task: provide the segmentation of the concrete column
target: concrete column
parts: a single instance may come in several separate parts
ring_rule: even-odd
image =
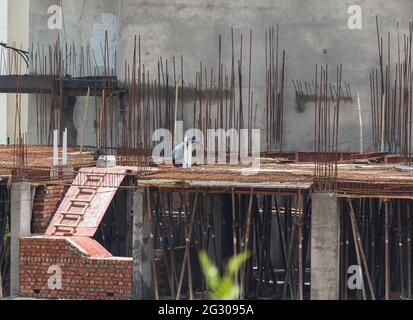
[[[11,285],[10,283],[11,296],[18,296],[20,292],[19,288],[20,272],[20,250],[19,246],[21,237],[26,237],[31,235],[31,230],[30,226],[31,222],[31,216],[32,196],[30,182],[22,182],[20,183],[13,183],[11,190],[11,254],[10,277]]]
[[[335,194],[323,193],[314,193],[312,196],[312,215],[311,238],[311,300],[339,300],[339,264],[340,232],[340,220],[338,202]]]
[[[150,239],[150,227],[148,221],[147,197],[145,192],[141,190],[131,190],[131,205],[133,217],[133,246],[132,251],[133,259],[132,298],[136,300],[147,300],[152,298],[152,280],[151,259],[153,251]]]

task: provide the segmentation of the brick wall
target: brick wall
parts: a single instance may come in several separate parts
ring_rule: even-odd
[[[130,299],[132,288],[132,258],[125,258],[103,257],[107,251],[91,238],[84,238],[76,239],[65,237],[30,237],[20,239],[20,286],[21,296],[35,298],[60,299]],[[62,290],[49,290],[48,281],[53,274],[47,274],[51,265],[58,265],[62,272]]]
[[[41,186],[37,187],[35,198],[33,203],[32,226],[32,234],[41,234],[45,233],[48,226],[55,213],[66,193],[68,187],[62,186],[57,186],[52,185],[48,186]]]

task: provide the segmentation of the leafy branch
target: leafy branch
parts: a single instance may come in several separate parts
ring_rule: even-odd
[[[236,276],[240,269],[243,263],[247,261],[250,256],[248,252],[245,252],[231,258],[226,267],[225,274],[221,276],[217,267],[209,258],[205,251],[201,251],[199,255],[201,266],[209,288],[210,290],[210,300],[235,300],[239,299],[240,293],[240,288],[236,281]]]

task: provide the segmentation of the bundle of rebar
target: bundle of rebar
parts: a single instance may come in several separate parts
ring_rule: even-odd
[[[306,103],[314,102],[316,97],[315,95],[316,93],[314,81],[310,82],[297,80],[296,81],[292,80],[295,91],[297,106],[299,111],[304,111]],[[340,89],[342,93],[341,101],[343,104],[346,103],[353,104],[353,98],[350,84],[345,81]],[[337,89],[334,83],[329,83],[329,90],[327,98],[333,102],[337,101],[336,100],[336,95]],[[322,97],[318,97],[319,99]]]
[[[342,65],[336,67],[336,89],[334,102],[328,98],[329,90],[328,73],[328,65],[320,68],[316,64],[315,77],[315,134],[314,138],[315,144],[314,149],[316,154],[315,168],[316,188],[325,191],[329,191],[334,188],[334,182],[337,176],[338,170],[339,121],[340,117],[340,107],[341,97],[343,93],[341,88],[342,74]]]
[[[276,32],[274,32],[274,28],[270,28],[265,34],[265,43],[266,84],[266,109],[265,113],[266,117],[266,130],[267,142],[266,140],[267,149],[270,150],[275,144],[282,150],[283,134],[284,106],[285,74],[285,65],[286,59],[285,50],[282,51],[281,62],[279,55],[279,29],[277,24]]]
[[[265,77],[266,85],[265,97],[259,100],[265,101],[265,112],[260,114],[257,106],[254,102],[254,85],[252,76],[253,54],[253,31],[249,30],[249,45],[248,66],[243,62],[243,34],[239,35],[239,53],[236,49],[234,29],[231,29],[231,67],[225,66],[224,47],[225,42],[222,36],[218,35],[217,65],[213,67],[206,66],[201,60],[199,71],[194,74],[194,84],[184,78],[184,57],[168,59],[158,58],[157,73],[151,74],[142,57],[141,36],[135,36],[132,62],[124,61],[123,76],[126,96],[124,96],[114,89],[111,80],[117,76],[116,63],[117,53],[110,45],[107,31],[99,54],[89,46],[79,48],[74,44],[63,43],[59,37],[53,45],[46,46],[33,43],[27,54],[31,75],[50,76],[54,78],[52,93],[40,90],[36,91],[35,98],[37,133],[37,140],[42,144],[51,144],[53,129],[62,132],[65,126],[65,116],[64,105],[68,103],[65,98],[64,83],[67,79],[88,79],[99,81],[99,88],[89,88],[87,101],[94,99],[96,146],[101,152],[113,152],[119,155],[119,159],[122,164],[147,166],[150,161],[151,151],[157,142],[152,141],[152,134],[158,129],[166,129],[173,133],[174,144],[178,144],[177,121],[185,121],[185,127],[191,127],[187,114],[193,113],[192,128],[201,130],[205,137],[204,152],[208,155],[208,129],[237,130],[239,134],[243,128],[248,130],[248,153],[252,153],[253,137],[253,130],[260,121],[264,121],[267,135],[267,148],[282,148],[283,135],[285,72],[286,54],[283,49],[281,58],[279,52],[279,31],[277,25],[277,29],[271,28],[266,32],[266,73]],[[0,54],[0,72],[10,74],[19,74],[23,72],[22,67],[23,61],[16,52],[8,53],[3,48]],[[243,137],[237,136],[240,150]],[[245,81],[244,71],[248,68],[248,80]],[[84,128],[87,114],[85,113],[83,126]],[[227,148],[226,153],[232,152]],[[81,139],[83,141],[84,129]]]
[[[377,151],[399,153],[401,164],[412,166],[412,152],[411,147],[412,137],[412,85],[413,81],[412,76],[412,47],[413,23],[409,23],[409,33],[402,36],[397,35],[397,45],[396,62],[392,62],[392,45],[390,31],[387,36],[387,58],[385,55],[383,44],[383,38],[380,34],[378,18],[376,16],[377,37],[379,60],[380,65],[379,70],[373,70],[370,75],[371,113],[373,144]]]

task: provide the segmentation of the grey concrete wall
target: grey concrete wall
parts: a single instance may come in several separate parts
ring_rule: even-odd
[[[49,6],[56,5],[61,1],[55,0],[29,0],[29,50],[32,46],[35,48],[39,48],[42,52],[44,45],[46,53],[49,45],[53,45],[57,39],[59,34],[58,30],[50,30],[48,27],[48,13],[47,13]],[[40,137],[38,140],[38,132],[37,123],[35,120],[37,117],[37,104],[35,95],[29,95],[28,100],[28,117],[29,121],[28,130],[28,142],[35,144],[40,143]],[[32,64],[30,68],[30,73],[34,73],[34,67]],[[50,114],[47,119],[47,122],[50,118]]]
[[[48,20],[50,16],[48,9],[50,5],[60,4],[60,0],[30,0],[30,43],[49,46],[54,44],[59,36],[62,44],[67,43],[70,47],[74,42],[77,52],[77,60],[80,61],[80,49],[82,46],[86,49],[89,45],[91,52],[95,52],[96,64],[93,60],[93,67],[97,66],[99,70],[103,70],[103,60],[101,50],[101,44],[103,45],[105,29],[109,31],[110,49],[111,65],[115,66],[115,53],[117,49],[118,39],[118,15],[119,2],[110,0],[81,0],[71,1],[65,0],[61,2],[63,10],[63,30],[50,30],[48,27]],[[101,99],[91,98],[89,102],[88,115],[86,122],[84,145],[95,145],[96,139],[95,123],[97,106],[101,104]],[[76,142],[79,146],[81,138],[80,134],[83,123],[84,109],[86,102],[86,97],[78,97],[74,109],[72,121],[78,133],[78,137]],[[29,143],[37,143],[37,130],[34,122],[29,128]],[[29,118],[36,119],[36,103],[33,95],[31,96],[29,112]]]
[[[313,0],[309,1],[297,0],[208,0],[123,0],[121,4],[121,22],[120,45],[126,57],[130,57],[133,46],[133,34],[141,34],[145,64],[154,66],[158,58],[184,55],[186,80],[194,83],[201,59],[208,66],[218,69],[218,33],[223,35],[223,51],[226,58],[225,64],[230,68],[230,27],[233,26],[237,35],[244,33],[244,64],[246,65],[249,28],[253,29],[253,81],[254,98],[263,111],[263,103],[265,80],[264,64],[265,30],[270,26],[279,24],[281,46],[287,50],[287,84],[285,102],[285,149],[313,149],[314,105],[307,105],[304,111],[299,112],[296,106],[292,80],[301,80],[312,81],[314,77],[315,64],[329,64],[331,69],[338,64],[343,63],[343,79],[351,84],[353,93],[360,93],[366,134],[370,135],[369,69],[377,67],[378,58],[375,29],[375,14],[379,16],[383,31],[397,32],[397,21],[400,21],[400,31],[406,31],[413,11],[413,2],[408,0]],[[343,114],[340,135],[341,142],[351,141],[340,145],[341,149],[359,148],[358,114],[355,105],[348,104],[343,106]],[[362,30],[349,30],[347,26],[349,5],[360,5],[362,9]],[[261,111],[259,119],[256,127],[263,127],[264,119]],[[369,135],[364,143],[369,146],[371,142]],[[244,77],[248,75],[245,68]]]
[[[337,198],[334,194],[322,193],[314,193],[312,196],[312,211],[311,234],[311,300],[339,300],[339,273],[340,221],[339,211]]]
[[[368,148],[371,144],[369,86],[369,70],[378,66],[378,59],[375,28],[375,15],[379,16],[384,36],[386,31],[397,32],[397,21],[400,21],[400,32],[406,32],[413,8],[413,2],[409,0],[313,0],[309,1],[297,0],[207,0],[129,0],[117,1],[103,0],[73,1],[63,0],[65,28],[60,34],[66,40],[85,44],[98,41],[96,30],[110,20],[103,17],[118,16],[118,24],[111,29],[120,31],[110,42],[118,47],[118,70],[122,70],[124,59],[131,61],[134,34],[142,34],[143,61],[153,74],[159,57],[169,58],[183,55],[185,60],[185,81],[194,84],[200,61],[206,66],[217,70],[218,58],[218,34],[222,34],[224,62],[230,69],[230,28],[234,26],[236,37],[236,56],[238,52],[239,35],[244,33],[244,63],[246,67],[249,28],[253,28],[253,70],[252,79],[255,102],[259,109],[256,127],[263,127],[264,88],[265,84],[264,65],[265,29],[278,23],[280,30],[280,46],[287,51],[284,149],[313,149],[313,123],[314,105],[309,103],[302,111],[297,110],[292,80],[313,81],[315,64],[329,64],[331,70],[338,64],[343,63],[343,80],[351,83],[353,94],[360,93],[365,125],[365,144]],[[340,132],[340,149],[359,149],[358,114],[355,103],[343,105]],[[43,29],[47,22],[46,5],[56,1],[46,0],[31,0],[32,24],[31,40],[49,41],[56,35]],[[360,5],[362,9],[362,30],[350,30],[347,26],[349,15],[347,11],[350,5]],[[96,116],[92,112],[87,123],[87,144],[94,142],[95,138],[92,119]],[[80,110],[84,104],[84,99],[80,99],[75,112],[75,121],[80,128],[81,114]],[[245,67],[244,78],[248,75]]]
[[[105,31],[108,31],[110,58],[110,66],[115,65],[114,60],[117,48],[118,38],[118,1],[108,0],[84,0],[70,1],[66,0],[62,2],[63,10],[63,29],[60,33],[61,39],[68,44],[75,43],[78,51],[82,45],[85,49],[89,46],[95,57],[98,70],[103,70],[104,61],[101,49],[104,45],[104,41]],[[101,99],[90,98],[88,111],[88,116],[86,122],[84,145],[95,145],[96,137],[95,123],[97,106],[101,104]],[[76,141],[77,146],[81,144],[81,129],[83,124],[84,110],[87,98],[78,96],[73,113],[73,119],[74,125],[78,133]]]

